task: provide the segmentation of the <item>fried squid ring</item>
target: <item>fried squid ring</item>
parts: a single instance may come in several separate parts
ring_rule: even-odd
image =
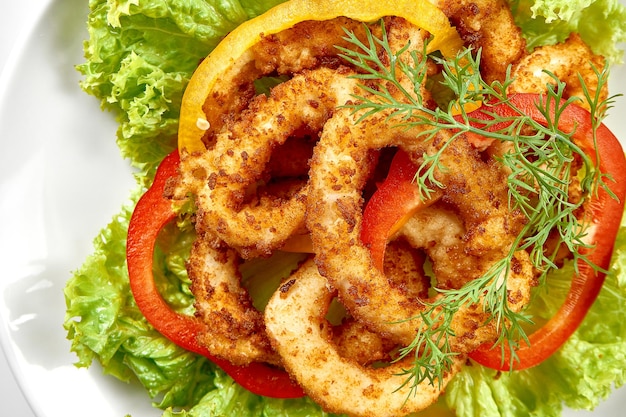
[[[340,356],[347,358],[361,365],[368,365],[376,361],[392,361],[391,351],[399,347],[390,340],[370,330],[362,323],[348,316],[337,326],[333,327],[333,340]],[[430,285],[430,279],[425,272],[423,266],[425,259],[423,253],[415,250],[405,241],[400,239],[392,241],[388,246],[384,262],[385,274],[391,286],[403,293],[408,297],[427,298]]]
[[[416,319],[426,308],[419,298],[408,297],[390,285],[383,273],[373,266],[369,250],[360,240],[363,203],[361,193],[368,175],[360,166],[370,149],[398,145],[414,156],[434,151],[428,148],[442,146],[452,140],[451,132],[441,131],[429,143],[419,142],[416,130],[388,129],[386,115],[374,115],[359,123],[354,123],[357,115],[341,109],[327,122],[323,134],[314,151],[310,172],[307,222],[320,272],[339,293],[339,298],[353,316],[373,330],[404,345],[410,344],[421,326],[421,320]],[[466,249],[477,256],[484,255],[495,245],[509,249],[514,238],[519,216],[508,212],[508,199],[496,198],[491,187],[504,175],[494,161],[484,161],[478,152],[469,152],[472,146],[460,135],[450,143],[442,158],[442,164],[449,169],[438,173],[439,180],[446,185],[442,199],[460,214],[466,229],[464,238],[469,240]],[[451,326],[455,335],[449,342],[455,352],[467,352],[496,336],[493,324],[485,325],[488,317],[479,304],[462,308],[456,313]],[[533,281],[533,272],[528,257],[520,253],[515,268],[511,268],[506,284],[516,295],[509,299],[512,309],[518,310],[528,302]],[[460,175],[454,167],[461,167],[463,171]]]
[[[212,233],[246,257],[266,255],[279,248],[289,237],[303,229],[306,200],[306,188],[297,189],[287,198],[260,198],[254,205],[247,202],[248,196],[255,193],[255,188],[262,176],[274,148],[283,144],[293,134],[300,131],[319,132],[337,106],[346,103],[357,90],[357,81],[327,68],[321,68],[311,71],[306,71],[273,88],[270,97],[257,96],[238,121],[228,125],[218,136],[214,147],[202,154],[189,155],[181,161],[181,183],[186,190],[194,195],[198,209],[195,229],[200,233]]]
[[[279,365],[280,359],[273,350],[267,338],[262,314],[254,307],[247,291],[241,284],[241,275],[239,269],[241,258],[234,250],[226,248],[216,249],[206,236],[202,236],[193,243],[187,267],[188,274],[192,282],[192,291],[195,297],[195,305],[197,313],[206,324],[204,332],[198,336],[199,342],[208,348],[211,353],[239,366],[254,362],[266,362]]]
[[[595,70],[601,70],[605,64],[605,59],[599,55],[595,55],[578,34],[572,34],[565,42],[554,45],[548,45],[536,48],[533,52],[525,56],[513,67],[511,75],[513,80],[509,88],[510,92],[530,92],[541,93],[545,91],[546,85],[556,83],[549,73],[551,73],[565,84],[564,97],[585,97],[585,87],[592,98],[597,94],[598,76]],[[605,83],[603,89],[599,95],[600,100],[605,100],[608,95],[608,87]],[[579,100],[577,104],[589,109],[589,105],[583,100]]]
[[[525,223],[525,217],[518,211],[510,211],[508,203],[509,199],[507,178],[508,172],[495,158],[485,160],[483,155],[465,140],[456,140],[446,153],[444,167],[454,166],[454,172],[448,172],[441,176],[445,181],[445,187],[438,202],[416,213],[404,228],[404,234],[413,247],[424,249],[433,262],[433,269],[437,278],[439,287],[445,289],[458,289],[472,279],[482,276],[487,272],[491,265],[506,256]]]
[[[268,344],[261,315],[254,307],[246,290],[242,285],[238,268],[241,258],[269,254],[292,235],[304,232],[304,218],[306,189],[297,178],[308,175],[308,161],[319,132],[337,107],[349,101],[357,90],[357,81],[348,77],[352,72],[345,67],[323,68],[306,70],[272,89],[269,97],[260,95],[249,101],[242,113],[221,119],[224,123],[211,148],[202,153],[183,154],[176,193],[178,198],[190,194],[194,196],[197,209],[195,224],[198,237],[193,247],[188,267],[197,310],[207,327],[200,340],[214,354],[237,364],[261,361],[279,364],[280,360]],[[384,359],[389,342],[349,318],[337,330],[338,344],[347,356],[366,362]],[[418,45],[423,45],[424,33],[400,19],[392,18],[389,40],[400,48],[410,39]],[[401,276],[412,268],[407,260],[415,256],[398,250],[398,256],[389,256],[392,284],[407,292],[416,291]],[[347,345],[359,333],[361,350]],[[374,165],[375,157],[369,154],[363,164],[363,169]],[[276,176],[289,179],[275,184]]]
[[[265,36],[229,68],[216,82],[203,106],[203,111],[206,116],[206,130],[203,141],[209,150],[213,145],[215,138],[229,118],[244,111],[257,94],[255,82],[263,77],[274,76],[291,76],[302,71],[321,67],[336,68],[345,63],[337,55],[341,52],[336,47],[355,48],[352,44],[345,40],[344,28],[356,34],[364,40],[364,23],[343,17],[339,17],[328,21],[305,21],[276,34]]]
[[[457,30],[466,45],[472,47],[476,50],[481,50],[481,73],[484,79],[489,82],[496,80],[504,81],[508,66],[515,63],[526,54],[526,43],[522,35],[521,30],[515,23],[508,2],[501,0],[440,0],[436,2],[441,9],[448,17]]]
[[[265,317],[268,333],[276,350],[283,358],[285,367],[313,400],[329,412],[344,413],[354,416],[382,417],[401,416],[424,409],[436,401],[443,389],[465,360],[463,356],[457,357],[451,370],[440,381],[424,381],[412,391],[410,385],[404,385],[403,369],[411,366],[409,358],[378,368],[362,366],[352,360],[342,357],[330,338],[331,326],[325,318],[328,307],[334,295],[328,288],[326,280],[320,275],[314,262],[309,260],[289,278],[273,296],[266,308]]]
[[[217,248],[206,235],[194,242],[187,265],[188,274],[192,282],[192,291],[195,296],[195,306],[197,313],[207,325],[199,337],[199,342],[205,346],[215,355],[238,365],[243,365],[253,362],[264,362],[280,365],[281,359],[272,348],[267,337],[262,313],[256,309],[246,289],[242,286],[240,266],[243,261],[236,251],[226,248]],[[389,359],[389,352],[395,345],[349,317],[335,328],[334,340],[342,356],[363,364]],[[385,261],[387,276],[393,286],[409,293],[424,296],[428,293],[429,279],[419,267],[424,260],[404,243],[394,241],[390,246]]]

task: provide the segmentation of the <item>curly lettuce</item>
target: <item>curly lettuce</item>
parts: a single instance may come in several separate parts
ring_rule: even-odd
[[[123,156],[142,172],[152,173],[162,157],[175,147],[181,99],[185,88],[198,63],[213,49],[226,34],[243,22],[263,12],[284,0],[173,0],[91,0],[88,21],[88,40],[84,43],[85,61],[77,67],[84,77],[80,86],[88,93],[100,99],[103,108],[111,111],[116,115],[119,125],[117,141]]]
[[[605,56],[611,63],[622,63],[624,55],[623,45],[626,41],[626,10],[619,0],[508,0],[514,13],[516,23],[521,27],[530,49],[540,45],[551,44],[563,41],[573,32],[580,34],[582,38],[592,49],[595,53]]]
[[[204,358],[181,349],[154,330],[139,311],[130,290],[125,260],[126,237],[132,206],[128,205],[94,240],[94,251],[68,282],[65,289],[65,295],[67,307],[64,325],[72,342],[71,348],[78,356],[77,366],[88,367],[95,359],[102,365],[104,372],[124,381],[138,380],[146,389],[152,398],[162,397],[156,405],[160,407],[183,406],[196,403],[210,390],[215,387],[211,377],[215,372],[215,366]],[[156,262],[164,266],[163,271],[177,271],[189,252],[189,236],[177,234],[171,242],[161,242],[161,250],[156,255]],[[162,295],[182,312],[191,305],[188,288],[187,276],[183,274],[163,287]]]

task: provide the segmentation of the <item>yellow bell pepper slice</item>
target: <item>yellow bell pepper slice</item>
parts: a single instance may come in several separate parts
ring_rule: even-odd
[[[372,22],[386,16],[398,16],[427,31],[433,36],[428,52],[439,50],[445,56],[454,56],[463,44],[460,37],[445,15],[438,7],[426,0],[396,0],[392,1],[370,0],[291,0],[274,7],[265,13],[240,25],[227,36],[196,69],[186,89],[182,103],[179,129],[178,148],[190,152],[205,151],[202,139],[207,127],[202,122],[206,120],[202,108],[206,99],[210,94],[217,79],[250,48],[260,41],[261,37],[277,33],[290,28],[300,22],[311,20],[322,21],[342,16],[364,22]]]

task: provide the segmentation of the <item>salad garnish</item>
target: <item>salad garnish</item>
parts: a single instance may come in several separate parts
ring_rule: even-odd
[[[438,128],[452,133],[450,144],[422,154],[398,152],[400,171],[412,170],[411,176],[389,176],[378,183],[363,212],[374,266],[383,270],[388,241],[411,214],[441,203],[447,187],[441,176],[448,168],[444,152],[462,137],[481,152],[498,142],[509,150],[493,157],[510,168],[508,208],[527,220],[505,257],[465,288],[431,287],[425,312],[416,318],[426,324],[412,343],[405,343],[387,360],[414,359],[415,366],[406,368],[401,376],[410,390],[422,383],[440,383],[442,375],[456,373],[434,410],[456,410],[458,415],[559,415],[561,407],[592,408],[624,379],[624,341],[626,337],[626,314],[621,307],[626,295],[620,272],[625,234],[620,226],[623,181],[620,145],[602,123],[618,95],[607,97],[608,66],[594,66],[594,80],[579,80],[584,90],[578,99],[568,96],[566,84],[550,71],[543,71],[549,81],[543,93],[521,94],[509,92],[517,77],[509,72],[499,81],[485,80],[481,71],[481,49],[469,48],[452,58],[429,51],[388,48],[386,36],[357,39],[347,30],[342,59],[357,72],[355,80],[363,83],[350,105],[337,109],[351,111],[359,125],[384,114],[397,132],[417,131],[420,142],[435,142]],[[135,204],[151,184],[158,164],[176,148],[181,112],[190,115],[180,101],[198,63],[206,58],[227,32],[282,1],[255,2],[223,0],[191,1],[168,0],[166,9],[151,1],[115,4],[99,0],[90,3],[90,38],[86,45],[86,62],[80,66],[84,89],[102,100],[104,108],[113,110],[121,121],[117,139],[122,153],[137,169],[138,187],[131,200],[94,241],[94,254],[75,272],[66,289],[67,311],[65,325],[80,367],[97,360],[106,372],[126,381],[138,380],[166,415],[327,415],[309,397],[282,399],[285,395],[258,396],[238,385],[217,366],[221,360],[189,352],[158,333],[141,312],[131,294],[126,266],[126,238]],[[623,58],[616,46],[624,36],[625,9],[612,0],[575,5],[560,0],[507,1],[529,47],[565,41],[573,31],[612,64]],[[154,241],[153,275],[159,294],[176,314],[193,316],[195,298],[186,265],[192,243],[198,237],[189,221],[196,213],[187,206],[180,213],[184,222],[163,227]],[[466,360],[447,343],[455,334],[447,324],[453,312],[470,306],[484,308],[487,324],[499,332],[495,343],[484,343],[470,354],[472,360],[458,372],[445,362]],[[277,253],[268,259],[255,259],[242,265],[242,281],[250,292],[264,294],[253,302],[260,311],[278,283],[308,255]],[[527,309],[519,309],[505,289],[519,248],[529,252],[538,285]],[[419,93],[398,79],[424,80],[434,101],[424,101]],[[383,194],[397,196],[377,205],[371,204]],[[593,29],[600,20],[605,31],[599,38]],[[382,60],[375,50],[383,50],[395,64]],[[312,249],[306,238],[293,247]],[[497,398],[504,391],[512,401],[505,404]],[[431,79],[433,62],[442,77]],[[617,251],[609,268],[614,243]],[[281,288],[289,292],[288,281]]]
[[[509,72],[506,79],[489,84],[481,77],[479,53],[466,49],[453,59],[431,58],[443,68],[441,85],[452,93],[453,100],[446,106],[429,107],[419,92],[427,74],[427,54],[411,52],[411,59],[403,59],[409,47],[393,53],[384,30],[382,38],[375,38],[368,30],[368,43],[363,43],[351,32],[348,37],[359,49],[353,50],[342,48],[344,58],[363,71],[354,78],[370,82],[369,86],[360,85],[369,95],[355,95],[356,103],[348,106],[360,114],[359,122],[380,112],[401,120],[396,128],[428,127],[418,135],[432,141],[440,130],[454,130],[458,136],[468,133],[478,135],[486,143],[497,141],[507,144],[507,151],[497,159],[511,171],[508,178],[511,211],[520,210],[528,220],[506,256],[497,262],[483,275],[458,289],[433,289],[442,295],[421,314],[422,324],[412,344],[401,349],[400,356],[415,355],[414,368],[406,370],[407,382],[417,385],[426,379],[433,382],[449,371],[458,353],[451,349],[448,338],[454,334],[451,327],[454,314],[462,307],[485,301],[484,308],[501,331],[493,348],[501,349],[501,369],[516,369],[531,365],[521,364],[517,352],[521,344],[531,345],[525,327],[532,323],[532,318],[524,311],[513,311],[507,302],[509,288],[502,284],[507,278],[517,250],[527,250],[538,274],[539,285],[544,285],[547,274],[559,267],[555,261],[563,245],[573,256],[575,265],[593,275],[605,273],[590,257],[594,245],[588,241],[590,223],[597,223],[599,219],[580,219],[580,213],[601,190],[619,203],[618,198],[608,185],[615,181],[612,175],[622,178],[623,173],[603,172],[600,168],[600,146],[615,148],[615,152],[620,152],[615,137],[598,141],[598,128],[603,126],[602,134],[608,134],[601,121],[617,96],[602,98],[600,93],[607,83],[609,68],[595,69],[597,84],[594,95],[580,78],[587,96],[564,98],[565,85],[554,74],[545,94],[523,97],[506,93],[514,81]],[[435,154],[423,154],[423,163],[415,168],[415,184],[422,202],[430,199],[437,190],[445,187],[434,174],[447,169],[439,160],[448,147],[443,145]],[[584,138],[578,131],[583,130],[570,108],[583,100],[590,110],[590,137]],[[392,56],[390,66],[383,65],[378,52],[379,47]],[[572,202],[570,191],[573,183],[579,184],[580,196]],[[413,82],[412,91],[401,84],[399,72]],[[480,110],[469,112],[464,109],[481,102]],[[551,244],[552,250],[546,252],[546,244],[556,236],[559,242]],[[384,83],[389,83],[402,94],[400,99]],[[618,222],[604,222],[608,229],[617,228]],[[607,240],[612,241],[614,233],[609,232]],[[612,169],[621,169],[617,163]],[[488,355],[483,348],[481,356]]]

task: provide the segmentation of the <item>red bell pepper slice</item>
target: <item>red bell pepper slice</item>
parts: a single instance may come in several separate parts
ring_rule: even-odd
[[[560,112],[558,129],[565,132],[574,132],[574,138],[583,151],[595,158],[597,152],[600,172],[612,176],[607,184],[614,196],[601,187],[589,205],[592,224],[587,231],[586,242],[591,245],[591,249],[581,248],[581,254],[585,254],[590,262],[598,266],[601,270],[596,270],[580,259],[578,263],[578,273],[573,278],[567,297],[559,310],[551,319],[529,336],[529,344],[523,343],[515,350],[516,358],[511,364],[511,351],[495,348],[493,344],[484,344],[469,355],[472,359],[484,366],[504,371],[524,369],[538,365],[560,348],[579,326],[598,294],[604,282],[605,275],[602,271],[608,269],[616,236],[620,225],[626,194],[626,159],[619,141],[603,123],[597,128],[595,142],[590,112],[574,105],[568,105]],[[370,247],[375,265],[381,270],[386,242],[405,217],[419,208],[416,198],[416,186],[410,183],[417,169],[403,152],[399,151],[397,157],[401,169],[390,170],[388,177],[373,195],[364,212],[361,240]],[[509,97],[509,102],[522,113],[545,126],[548,122],[537,106],[540,97],[536,94],[516,94]],[[503,125],[486,126],[495,113],[500,116],[520,116],[517,111],[505,103],[481,108],[468,114],[474,127],[480,127],[482,119],[486,122],[483,128],[498,129]],[[390,198],[385,203],[382,198]]]
[[[385,179],[370,198],[364,210],[362,221],[361,241],[369,248],[374,266],[381,271],[383,270],[385,248],[389,239],[415,212],[436,202],[441,196],[440,192],[435,191],[426,199],[421,198],[418,188],[412,183],[418,168],[411,160],[408,154],[399,149],[394,156]],[[492,142],[475,133],[470,133],[468,139],[471,144],[478,148],[485,148]]]
[[[225,360],[215,357],[203,346],[198,343],[197,336],[205,325],[199,318],[178,313],[171,309],[159,293],[154,280],[153,271],[153,254],[157,237],[161,229],[169,222],[177,217],[172,209],[170,200],[163,195],[167,181],[176,175],[180,161],[178,151],[174,151],[163,160],[157,171],[153,184],[139,200],[131,217],[127,240],[127,260],[131,291],[141,312],[155,329],[177,345],[206,357],[221,368],[239,384],[254,394],[277,398],[296,398],[304,396],[303,389],[292,381],[286,371],[261,363],[255,363],[245,366],[236,366]]]
[[[374,266],[381,271],[383,271],[385,248],[390,237],[417,211],[428,206],[438,199],[438,193],[425,201],[420,198],[419,191],[416,185],[412,182],[418,169],[405,152],[399,149],[393,157],[387,176],[370,198],[363,212],[362,227],[360,238],[364,245],[369,248]]]
[[[603,271],[609,268],[614,244],[621,222],[626,194],[626,159],[619,141],[603,123],[597,128],[595,142],[590,112],[574,105],[568,105],[560,114],[558,127],[561,131],[574,132],[574,140],[586,153],[594,158],[597,151],[600,172],[610,175],[613,180],[606,182],[615,197],[611,196],[605,189],[599,188],[597,194],[590,203],[590,216],[592,223],[587,232],[586,241],[592,248],[581,248],[580,252],[587,255],[589,261],[602,269],[596,271],[586,262],[579,260],[577,265],[579,273],[574,276],[568,293],[564,302],[556,314],[544,325],[529,336],[529,343],[523,343],[515,352],[518,359],[511,362],[511,352],[505,349],[503,354],[502,350],[485,344],[469,355],[472,359],[484,366],[505,371],[510,369],[517,370],[524,369],[538,365],[554,353],[574,332],[582,322],[587,312],[596,299],[604,283],[605,275]],[[519,94],[510,97],[510,101],[524,113],[543,125],[549,123],[537,107],[538,96],[530,94]],[[509,106],[499,106],[491,110],[501,115],[510,112]]]

